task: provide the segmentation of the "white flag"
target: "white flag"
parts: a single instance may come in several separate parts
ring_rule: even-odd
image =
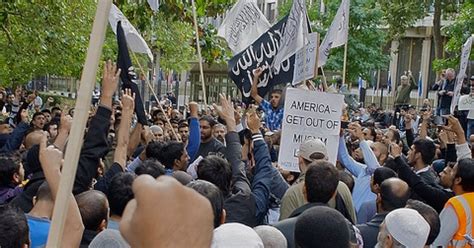
[[[320,14],[323,15],[325,14],[325,10],[326,8],[325,7],[324,0],[320,0]]]
[[[271,27],[269,22],[257,6],[256,0],[239,0],[231,9],[227,14],[220,27],[217,35],[224,38],[227,42],[234,55],[242,51],[250,45]]]
[[[117,25],[118,21],[121,21],[122,25],[125,35],[127,43],[130,49],[134,52],[140,53],[147,54],[149,58],[153,61],[153,56],[151,51],[147,44],[143,38],[128,20],[116,5],[112,4],[109,15],[109,23],[114,33],[116,34]]]
[[[292,8],[291,9],[287,20],[285,26],[280,42],[280,46],[273,62],[274,68],[279,71],[281,63],[283,62],[293,55],[302,48],[308,43],[308,35],[309,31],[307,23],[307,14],[305,0],[293,0]]]
[[[464,44],[462,48],[462,51],[460,61],[460,68],[456,78],[456,81],[454,91],[454,95],[452,99],[451,108],[450,110],[452,115],[454,112],[455,108],[458,104],[459,99],[463,81],[466,75],[465,73],[468,65],[471,48],[473,42],[474,36],[470,36]]]
[[[159,0],[148,0],[148,3],[151,9],[156,12],[157,10],[158,12],[159,7],[160,3],[159,5]]]
[[[331,49],[345,44],[348,38],[349,24],[349,0],[342,0],[339,8],[324,39],[321,43],[319,48],[318,67],[324,66],[327,61],[328,56]]]

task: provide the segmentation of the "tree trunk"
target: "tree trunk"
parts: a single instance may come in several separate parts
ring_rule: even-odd
[[[435,0],[434,2],[434,6],[433,27],[433,33],[434,47],[435,59],[441,59],[444,57],[443,54],[443,40],[441,34],[441,22],[442,0]]]

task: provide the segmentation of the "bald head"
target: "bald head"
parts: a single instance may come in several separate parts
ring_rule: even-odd
[[[95,231],[99,231],[105,227],[108,219],[108,212],[109,206],[107,198],[102,192],[95,190],[90,190],[79,194],[75,196],[85,229]]]
[[[42,131],[34,131],[30,133],[25,137],[24,144],[26,149],[30,149],[33,146],[37,144],[40,144],[43,133]]]
[[[384,163],[388,156],[388,149],[387,145],[381,142],[376,142],[371,145],[371,149],[372,149],[380,165]]]
[[[405,206],[410,196],[410,189],[407,183],[402,180],[398,178],[390,178],[383,181],[380,187],[380,194],[379,192],[381,203],[381,207],[386,211],[391,211],[395,209],[402,208]]]

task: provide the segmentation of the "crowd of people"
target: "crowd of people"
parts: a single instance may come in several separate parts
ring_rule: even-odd
[[[269,101],[258,95],[257,82],[263,70],[255,70],[251,95],[255,103],[246,109],[222,94],[219,104],[214,104],[212,111],[200,111],[197,103],[191,101],[183,112],[167,104],[162,108],[153,107],[149,113],[140,113],[135,92],[127,88],[122,89],[119,102],[113,100],[119,84],[117,69],[110,61],[105,65],[98,103],[91,108],[66,216],[61,247],[353,247],[473,247],[474,183],[474,150],[470,144],[470,130],[454,115],[447,116],[442,104],[439,112],[427,101],[421,109],[408,105],[401,96],[394,111],[386,111],[371,104],[367,109],[346,110],[341,119],[350,123],[341,129],[336,165],[328,161],[328,149],[320,139],[308,139],[301,144],[297,154],[299,172],[285,170],[277,163],[278,153],[288,147],[280,142],[284,97],[281,90],[271,91]],[[64,152],[69,146],[68,142],[74,111],[43,101],[36,91],[30,94],[18,87],[13,93],[3,90],[0,94],[1,123],[0,136],[0,247],[45,247],[50,229],[53,210],[58,195]],[[452,95],[444,82],[439,84],[441,97]]]

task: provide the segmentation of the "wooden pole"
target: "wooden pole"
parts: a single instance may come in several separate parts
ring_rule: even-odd
[[[344,47],[344,53],[343,70],[343,84],[346,84],[346,75],[347,59],[348,42],[347,40]],[[351,92],[351,85],[347,84],[349,92],[350,90]]]
[[[160,109],[163,113],[165,117],[165,119],[167,123],[171,128],[173,135],[177,141],[181,142],[181,140],[179,136],[177,134],[172,126],[168,117],[162,106],[160,101],[155,92],[149,80],[145,80],[150,90],[154,96],[157,101],[158,105]],[[144,70],[141,64],[133,52],[132,55],[133,57],[137,63],[142,74],[144,74]]]
[[[198,27],[196,9],[194,0],[191,0],[193,13],[193,17],[195,29],[196,40],[196,44],[197,48],[199,65],[200,71],[200,75],[202,86],[204,103],[206,111],[207,113],[207,103],[206,88],[204,78],[203,68],[202,61],[201,51],[199,39],[199,31]]]
[[[75,107],[75,113],[73,119],[68,145],[65,154],[65,158],[59,185],[58,193],[55,201],[51,225],[47,243],[47,247],[60,247],[61,245],[64,227],[70,198],[75,178],[86,125],[89,115],[92,93],[96,80],[96,76],[105,36],[108,21],[108,17],[112,2],[111,0],[99,0],[94,20],[85,62],[81,78],[81,82]]]
[[[328,87],[327,83],[327,79],[325,75],[323,67],[321,65],[321,69],[323,78],[322,82],[323,80],[323,88],[325,92],[327,91]]]

